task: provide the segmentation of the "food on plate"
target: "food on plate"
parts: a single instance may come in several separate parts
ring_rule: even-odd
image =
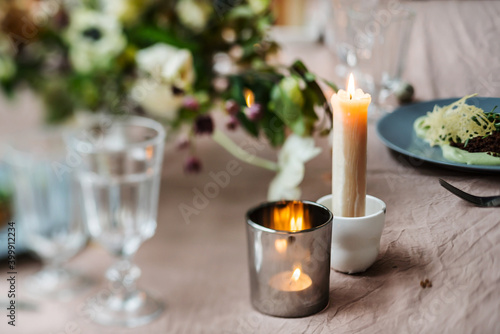
[[[425,115],[416,119],[414,123],[414,129],[417,135],[433,146],[437,145],[441,147],[444,158],[450,161],[475,165],[500,165],[500,114],[494,112],[496,107],[492,110],[487,112],[480,108],[466,103],[469,98],[476,96],[476,93],[462,98],[452,104],[442,107],[435,105],[433,111],[429,112]]]

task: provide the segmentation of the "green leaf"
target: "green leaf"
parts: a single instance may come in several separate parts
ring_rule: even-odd
[[[316,75],[310,72],[308,72],[304,74],[304,79],[305,77],[306,81],[311,82],[316,80]]]
[[[239,112],[236,116],[243,128],[254,137],[258,137],[259,133],[259,128],[257,124],[257,123],[250,121],[243,112]]]
[[[270,106],[278,117],[296,134],[302,136],[309,136],[312,134],[315,121],[317,117],[313,110],[310,110],[310,105],[306,103],[305,108],[301,108],[290,99],[281,89],[277,84],[273,89],[271,95],[272,102]]]
[[[296,61],[291,67],[291,71],[303,77],[307,84],[307,87],[303,94],[306,96],[306,105],[304,110],[314,112],[314,105],[321,106],[330,119],[333,119],[332,111],[324,94],[322,90],[318,85],[317,80],[310,80],[312,77],[306,66],[300,61]],[[322,81],[336,92],[338,91],[337,86],[333,83],[327,80],[322,79]],[[330,121],[330,127],[327,131],[329,132],[333,125]]]
[[[199,50],[199,44],[190,41],[185,39],[179,39],[175,33],[166,29],[160,29],[156,27],[152,26],[142,26],[129,31],[128,34],[130,41],[142,47],[146,47],[156,43],[164,43],[180,48],[184,49],[188,49],[193,52],[194,52]]]
[[[227,13],[226,17],[228,20],[247,19],[251,19],[255,17],[255,15],[252,9],[247,5],[237,5]]]
[[[301,77],[305,80],[309,89],[312,90],[312,94],[308,94],[312,97],[315,96],[314,98],[315,104],[322,106],[326,101],[326,99],[322,90],[319,86],[316,80],[307,80],[310,79],[312,74],[308,70],[306,66],[298,59],[291,67],[291,71],[295,73]]]
[[[269,140],[272,146],[276,147],[283,145],[286,138],[285,129],[285,125],[282,121],[277,115],[272,112],[266,112],[262,121],[262,129],[264,133]]]
[[[314,92],[314,90],[309,87],[307,89],[303,91],[303,94],[305,98],[305,103],[303,108],[302,109],[303,114],[307,117],[310,118],[315,121],[319,118],[318,117],[314,109],[314,107],[318,105],[322,105],[323,104],[325,100],[323,95],[319,96]]]
[[[309,72],[307,68],[303,62],[299,60],[297,60],[292,64],[291,69],[294,71],[299,75],[302,77],[305,77],[305,74]]]
[[[10,99],[13,99],[15,94],[15,82],[12,80],[8,80],[10,81],[0,81],[0,87],[3,91],[6,97]]]
[[[70,98],[65,93],[61,93],[57,99],[57,101],[53,101],[47,100],[45,101],[47,112],[45,116],[45,120],[49,123],[59,123],[64,121],[72,115],[74,110],[74,106]]]
[[[244,86],[244,82],[242,78],[239,76],[233,76],[229,78],[230,82],[230,87],[229,92],[230,98],[234,100],[240,105],[245,105],[245,99],[243,95]]]

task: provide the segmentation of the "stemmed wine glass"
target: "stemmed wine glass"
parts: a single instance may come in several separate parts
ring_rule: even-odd
[[[388,22],[382,26],[379,33],[373,36],[373,43],[371,47],[371,59],[366,63],[365,71],[371,78],[372,82],[372,110],[369,111],[374,119],[384,115],[389,109],[393,109],[394,106],[390,107],[390,101],[389,97],[396,91],[401,83],[401,78],[405,67],[411,33],[415,16],[415,12],[409,9],[401,7],[397,12],[390,15]]]
[[[401,84],[401,76],[405,67],[412,27],[415,16],[414,12],[402,5],[389,9],[386,2],[378,0],[333,0],[333,19],[329,24],[330,28],[327,32],[327,42],[337,55],[338,61],[336,68],[336,74],[341,78],[346,78],[353,72],[359,86],[372,95],[372,102],[368,111],[370,120],[375,120],[387,112],[396,91]]]
[[[153,236],[155,232],[160,180],[165,134],[163,127],[157,122],[143,117],[119,116],[110,117],[100,116],[69,137],[69,144],[82,159],[82,163],[78,168],[79,179],[83,190],[84,204],[90,236],[118,259],[105,273],[110,285],[110,293],[104,296],[100,295],[93,299],[91,307],[95,310],[93,320],[104,325],[119,325],[131,327],[146,324],[161,314],[163,307],[162,302],[136,288],[135,281],[140,275],[140,269],[132,263],[132,258],[142,243]]]
[[[66,268],[62,265],[83,249],[87,242],[88,236],[85,226],[79,184],[67,164],[67,151],[62,132],[57,130],[40,129],[29,133],[13,137],[5,147],[6,162],[10,168],[14,191],[14,209],[15,221],[19,223],[19,231],[17,239],[42,259],[43,266],[40,271],[26,278],[24,284],[31,295],[35,296],[67,299],[91,285],[91,280],[78,272]]]

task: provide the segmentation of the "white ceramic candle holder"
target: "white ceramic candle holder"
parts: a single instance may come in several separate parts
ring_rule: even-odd
[[[366,201],[365,217],[344,217],[334,216],[332,232],[331,267],[337,271],[350,274],[362,272],[369,268],[375,261],[378,255],[380,247],[380,240],[385,222],[386,206],[383,201],[367,194]],[[316,201],[331,210],[332,208],[332,195],[327,195]]]

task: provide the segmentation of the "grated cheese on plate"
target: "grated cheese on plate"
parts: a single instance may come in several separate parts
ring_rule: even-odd
[[[494,121],[490,121],[484,113],[483,109],[467,104],[464,101],[478,94],[473,94],[465,97],[449,105],[443,107],[435,106],[432,112],[428,112],[426,116],[421,118],[417,126],[424,131],[421,132],[431,146],[438,145],[449,145],[450,139],[452,139],[456,142],[464,142],[468,139],[479,136],[485,136],[490,134],[496,130]]]

